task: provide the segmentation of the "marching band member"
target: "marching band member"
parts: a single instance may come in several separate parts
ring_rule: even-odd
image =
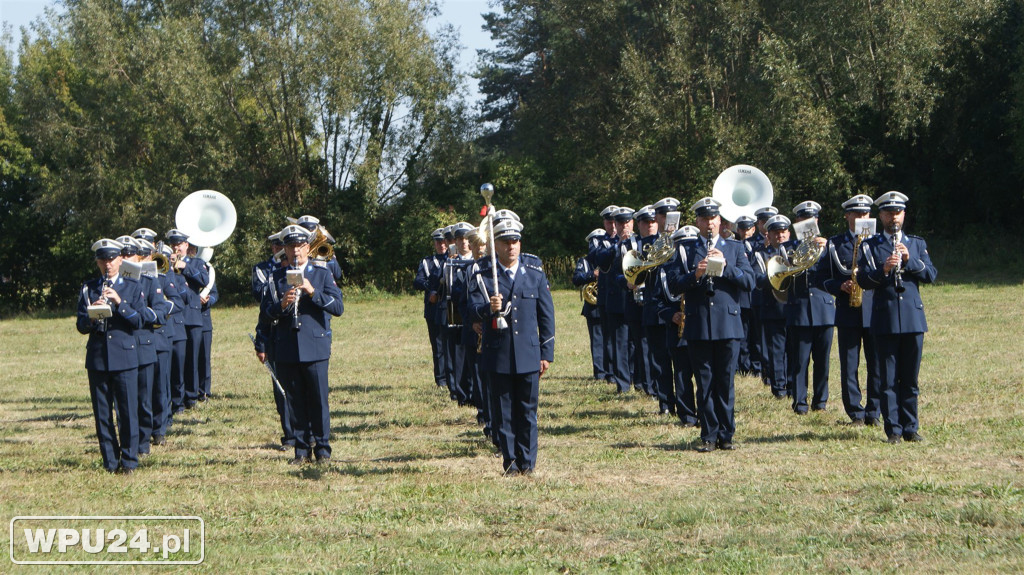
[[[282,431],[280,445],[282,450],[295,449],[295,434],[292,428],[291,411],[283,386],[276,376],[276,332],[278,321],[267,314],[261,306],[253,340],[254,348],[258,360],[270,368],[273,395]],[[287,257],[284,253],[284,245],[278,232],[267,237],[271,253],[270,259],[254,265],[253,276],[253,294],[258,296],[260,304],[272,278],[274,270],[282,267],[288,268]]]
[[[329,271],[309,263],[309,248],[310,232],[298,225],[289,225],[280,232],[290,266],[275,270],[263,298],[262,309],[270,317],[279,321],[274,333],[277,372],[290,403],[292,428],[295,432],[295,457],[288,463],[298,465],[311,461],[311,450],[318,462],[328,462],[331,457],[328,371],[332,337],[330,318],[344,313],[342,294]],[[288,271],[297,271],[302,283],[294,288],[289,283]]]
[[[866,290],[873,290],[870,331],[876,338],[877,359],[882,383],[881,409],[888,441],[892,445],[904,440],[912,442],[923,441],[919,431],[918,408],[918,381],[924,336],[927,326],[919,285],[933,283],[938,273],[930,259],[925,240],[919,237],[905,234],[903,228],[907,196],[891,190],[875,200],[883,232],[865,241],[858,262],[857,283]]]
[[[536,464],[537,446],[537,410],[540,378],[554,359],[554,341],[555,331],[554,308],[547,279],[542,269],[520,260],[520,242],[523,225],[517,221],[508,218],[494,225],[495,263],[497,267],[498,291],[494,294],[492,263],[485,260],[476,276],[486,291],[472,291],[473,320],[483,322],[483,336],[480,369],[487,372],[500,409],[496,415],[505,476],[532,474]],[[501,314],[507,321],[507,329],[498,329],[495,318]]]
[[[175,317],[179,319],[184,305],[180,295],[168,276],[158,270],[154,280],[153,291],[164,299],[166,310],[166,317],[161,325],[155,326],[153,330],[157,361],[152,389],[152,435],[150,441],[150,445],[164,445],[166,441],[166,434],[171,418],[172,410],[171,387],[171,368]],[[139,251],[142,263],[152,261],[156,248],[151,242],[157,238],[155,232],[146,228],[141,228],[132,233],[140,247]],[[143,439],[140,435],[140,448]]]
[[[586,318],[589,340],[594,379],[603,381],[608,377],[605,372],[604,345],[602,334],[602,321],[600,308],[596,305],[584,300],[581,315]],[[600,274],[599,269],[591,265],[590,260],[585,256],[578,259],[572,280],[573,285],[582,290],[586,285],[599,280]],[[585,238],[589,245],[592,241],[605,237],[605,229],[595,229]]]
[[[769,385],[774,397],[781,400],[792,395],[788,386],[787,363],[787,337],[785,305],[776,298],[767,271],[767,262],[776,255],[788,261],[785,245],[790,239],[790,221],[785,215],[775,215],[768,219],[765,226],[766,244],[755,250],[752,265],[755,275],[756,284],[760,293],[759,321],[763,337],[763,356],[762,373],[763,381]]]
[[[615,231],[615,215],[618,210],[618,206],[610,205],[601,210],[602,225],[605,232],[604,236],[591,239],[588,248],[587,259],[592,268],[597,271],[597,306],[601,324],[603,351],[603,371],[607,382],[619,386],[614,371],[614,366],[616,359],[616,342],[607,305],[609,289],[607,285],[609,279],[611,266],[614,260],[616,236]]]
[[[663,265],[648,269],[644,285],[638,288],[642,294],[642,327],[648,351],[649,376],[654,397],[659,401],[659,413],[663,415],[675,415],[677,410],[673,376],[673,364],[667,334],[671,317],[666,318],[659,314],[659,305],[663,284],[660,280],[663,275]],[[641,236],[646,232],[647,236],[643,237],[642,245],[653,245],[662,233],[667,233],[662,226],[666,221],[668,206],[677,207],[678,202],[671,198],[666,198],[651,206],[654,213],[654,224],[641,224]],[[658,213],[660,208],[666,213]]]
[[[767,234],[766,225],[769,219],[778,214],[778,209],[773,206],[765,206],[755,211],[754,214],[756,221],[755,227],[756,231],[750,239],[754,246],[763,246],[767,245]]]
[[[806,414],[808,410],[808,395],[809,364],[813,362],[813,393],[809,408],[816,411],[826,411],[828,398],[829,359],[832,343],[835,318],[835,299],[822,288],[827,269],[822,257],[814,266],[792,278],[788,288],[785,309],[787,329],[787,375],[789,388],[793,393],[792,409],[798,414]],[[793,208],[796,223],[810,219],[817,220],[821,207],[814,201],[805,201]],[[802,241],[813,241],[823,248],[827,242],[826,238],[816,237]],[[792,252],[801,240],[792,238],[787,248]]]
[[[340,264],[336,256],[332,254],[330,259],[325,261],[315,258],[311,258],[312,264],[328,269],[331,273],[336,283],[341,282],[343,274]],[[312,215],[303,215],[296,220],[297,225],[302,226],[313,234],[319,227],[320,220]],[[328,235],[325,239],[331,246],[335,243],[333,238]]]
[[[467,270],[474,262],[468,235],[477,229],[467,222],[458,222],[453,227],[456,255],[445,263],[449,266],[447,287],[451,301],[450,312],[454,315],[449,317],[449,344],[452,348],[455,375],[454,379],[455,385],[451,391],[460,406],[471,403],[473,384],[472,370],[467,369],[467,344],[472,347],[476,345],[476,338],[465,332],[472,329],[472,325],[466,326],[463,313]]]
[[[597,262],[602,271],[602,275],[609,275],[611,279],[605,282],[603,289],[607,292],[606,303],[606,311],[609,317],[609,329],[604,331],[604,336],[613,340],[612,371],[613,380],[617,387],[617,393],[621,394],[629,391],[632,378],[632,344],[625,314],[625,296],[623,286],[614,279],[622,270],[621,261],[627,247],[627,243],[633,234],[633,209],[626,207],[619,207],[614,214],[614,229],[615,239],[612,243],[611,250],[600,250]],[[601,288],[599,283],[599,296]]]
[[[855,307],[851,306],[851,296],[858,287],[853,275],[860,249],[854,249],[858,242],[856,226],[857,219],[869,218],[873,199],[867,195],[859,194],[842,203],[848,230],[830,238],[827,253],[829,273],[823,287],[836,298],[836,325],[842,396],[844,408],[853,425],[876,425],[880,417],[880,381],[875,353],[874,337],[869,333],[868,312],[871,306],[871,291],[861,291],[862,301]],[[866,400],[862,406],[858,372],[862,342],[867,370]]]
[[[183,315],[185,334],[184,383],[184,394],[180,408],[176,405],[175,413],[179,413],[184,409],[191,409],[198,399],[200,386],[200,349],[203,337],[202,331],[204,323],[202,313],[202,303],[200,294],[209,282],[209,274],[201,260],[189,256],[189,244],[187,236],[177,229],[171,229],[165,236],[175,255],[173,268],[184,280],[184,285],[178,286],[186,306]]]
[[[671,237],[675,251],[674,259],[664,265],[657,268],[657,289],[654,296],[659,315],[666,321],[665,340],[672,359],[675,412],[683,427],[700,427],[695,397],[694,377],[689,357],[686,337],[681,337],[681,325],[685,326],[684,320],[685,315],[681,308],[681,296],[672,294],[668,288],[666,268],[672,265],[681,265],[685,273],[686,245],[694,242],[698,239],[699,231],[696,227],[687,225],[676,230]]]
[[[645,206],[632,214],[635,227],[639,232],[628,237],[624,243],[620,245],[620,265],[615,269],[617,282],[622,289],[625,321],[628,329],[630,345],[630,371],[634,388],[652,397],[657,397],[651,363],[650,350],[643,323],[644,317],[643,308],[636,298],[643,298],[643,289],[638,286],[630,284],[625,277],[621,259],[631,250],[642,253],[645,246],[650,245],[657,239],[657,225],[653,208],[649,206]]]
[[[89,336],[85,364],[88,374],[91,400],[103,467],[110,472],[132,474],[138,465],[138,451],[139,435],[137,415],[138,399],[138,356],[134,331],[143,327],[145,305],[142,292],[138,282],[120,276],[122,243],[104,238],[91,245],[101,277],[87,281],[82,288],[78,303],[76,326],[79,332]],[[90,317],[89,306],[108,307],[109,317],[98,319]]]
[[[691,362],[698,384],[698,410],[701,426],[701,444],[697,451],[710,452],[718,449],[729,450],[734,448],[732,441],[735,430],[734,411],[734,382],[740,339],[743,335],[739,307],[739,292],[753,288],[753,273],[739,242],[721,239],[718,234],[720,223],[719,202],[706,196],[692,206],[702,238],[686,248],[686,256],[667,266],[667,284],[672,295],[684,293],[686,314],[684,330]],[[713,276],[708,273],[710,257],[713,264]]]
[[[424,316],[427,326],[432,355],[434,379],[437,386],[444,385],[445,381],[443,371],[444,360],[443,355],[442,341],[439,333],[440,329],[435,320],[439,303],[439,295],[437,291],[431,289],[430,278],[443,264],[446,258],[447,250],[447,245],[444,240],[444,228],[438,228],[433,231],[431,235],[435,252],[430,256],[424,257],[417,269],[413,285],[415,289],[424,292]]]
[[[166,323],[168,308],[161,289],[150,276],[141,274],[134,278],[138,282],[143,298],[143,325],[134,331],[138,361],[137,394],[137,416],[139,435],[138,452],[139,456],[149,454],[154,424],[153,392],[157,359],[155,326]],[[138,263],[141,259],[139,252],[141,246],[130,236],[126,235],[115,239],[122,244],[122,269],[125,262]]]
[[[451,342],[448,314],[447,299],[450,293],[446,273],[448,259],[454,258],[454,240],[453,225],[443,227],[445,254],[442,263],[433,271],[428,283],[430,291],[438,294],[438,301],[435,312],[434,321],[439,334],[442,380],[445,388],[449,390],[450,397],[454,400],[455,374],[453,341]]]
[[[197,401],[206,402],[210,398],[212,374],[211,365],[213,333],[211,309],[219,299],[219,292],[216,285],[215,272],[209,263],[197,257],[198,249],[195,245],[189,245],[189,255],[200,263],[210,278],[209,282],[200,292],[199,296],[203,323],[201,332],[202,336],[199,347],[199,380]]]
[[[741,294],[741,318],[743,322],[744,337],[740,343],[740,353],[738,361],[738,371],[756,377],[761,377],[761,361],[758,346],[754,343],[760,340],[760,328],[757,324],[756,313],[753,308],[753,290]],[[743,215],[738,217],[735,223],[736,230],[734,239],[742,244],[748,261],[753,257],[753,251],[756,244],[751,239],[756,230],[756,220],[749,216]]]
[[[771,384],[766,374],[767,348],[766,335],[761,322],[760,314],[762,309],[766,304],[763,298],[772,297],[770,287],[766,290],[761,288],[757,283],[751,293],[752,326],[750,337],[752,341],[751,347],[761,361],[761,378],[763,383],[770,386]],[[757,252],[767,248],[768,244],[766,225],[769,219],[778,214],[778,210],[773,206],[766,206],[754,211],[756,221],[754,234],[749,240],[754,249],[749,255],[752,268],[756,268],[753,258]]]

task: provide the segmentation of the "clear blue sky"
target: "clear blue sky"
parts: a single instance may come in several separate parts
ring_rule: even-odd
[[[483,23],[482,13],[493,11],[488,5],[488,0],[439,0],[441,7],[441,15],[434,24],[438,27],[444,23],[451,23],[458,30],[463,48],[460,60],[460,70],[468,72],[475,68],[476,49],[485,49],[493,47],[489,35],[481,30]],[[15,42],[20,38],[19,28],[28,26],[31,21],[42,15],[46,7],[55,4],[54,0],[0,0],[0,20],[12,25]],[[476,82],[470,78],[468,86],[471,102],[478,99]]]

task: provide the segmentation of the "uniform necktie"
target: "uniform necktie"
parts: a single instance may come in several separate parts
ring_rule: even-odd
[[[507,276],[510,281],[514,281],[514,274],[513,270],[507,268],[506,273]]]

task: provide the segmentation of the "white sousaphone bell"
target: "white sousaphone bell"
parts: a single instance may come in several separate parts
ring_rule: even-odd
[[[774,198],[772,185],[769,179],[762,171],[755,167],[747,165],[734,165],[721,172],[714,184],[712,197],[721,204],[719,210],[723,219],[734,222],[741,216],[745,215],[753,218],[755,211],[761,208],[771,206]]]
[[[236,211],[231,201],[222,193],[212,190],[200,190],[190,194],[180,202],[177,208],[175,218],[176,227],[188,236],[189,243],[198,247],[197,256],[208,263],[213,255],[213,247],[225,241],[234,230],[237,219]]]

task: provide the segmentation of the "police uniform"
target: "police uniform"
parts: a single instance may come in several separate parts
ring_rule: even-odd
[[[499,330],[491,312],[489,297],[494,289],[490,262],[485,261],[476,275],[488,291],[474,290],[471,295],[473,320],[484,324],[480,369],[489,373],[492,389],[500,409],[494,414],[499,431],[499,442],[506,474],[531,473],[536,464],[537,448],[537,411],[541,361],[553,362],[555,329],[554,307],[547,278],[542,269],[524,261],[518,261],[508,270],[498,262],[498,290],[502,297],[504,317],[509,326]],[[522,225],[517,222],[506,221],[494,228],[495,241],[520,238]]]
[[[116,275],[108,278],[100,277],[90,280],[83,285],[78,302],[76,326],[79,332],[88,336],[85,364],[88,374],[91,400],[103,467],[108,471],[130,473],[138,466],[138,451],[139,435],[137,415],[138,399],[138,353],[134,331],[143,326],[145,305],[141,288],[137,281]],[[94,302],[103,300],[103,286],[111,287],[120,297],[120,303],[109,302],[111,317],[95,320],[89,317],[89,306]],[[101,239],[91,246],[98,259],[108,260],[120,257],[121,243],[109,239]],[[118,414],[115,427],[114,411]]]
[[[174,338],[176,322],[180,323],[184,304],[181,296],[168,274],[158,273],[156,280],[167,303],[167,319],[163,324],[155,328],[157,359],[157,366],[152,403],[153,407],[153,421],[152,444],[163,445],[171,421],[173,410],[171,386]]]
[[[643,308],[637,301],[637,292],[629,289],[622,262],[627,254],[631,251],[642,253],[645,246],[652,244],[657,237],[654,235],[643,238],[635,233],[620,245],[618,264],[614,269],[616,274],[615,278],[622,295],[624,317],[628,331],[629,342],[630,376],[635,390],[641,391],[652,397],[656,396],[650,362],[650,351],[643,323]],[[633,220],[637,222],[640,218],[653,220],[654,216],[648,205],[633,213]],[[642,290],[639,297],[642,297]]]
[[[828,384],[830,355],[835,321],[835,299],[822,287],[827,274],[827,261],[822,257],[809,269],[790,279],[785,307],[787,330],[787,374],[789,389],[793,395],[792,408],[798,415],[808,412],[809,365],[813,363],[813,394],[810,401],[810,408],[814,410],[826,410],[829,394]],[[796,206],[793,211],[799,217],[817,217],[821,207],[816,202],[808,201]],[[794,237],[786,246],[791,253],[796,248],[801,240]],[[803,241],[814,241],[813,237]]]
[[[872,291],[862,291],[862,306],[851,307],[849,294],[841,289],[846,281],[857,281],[852,276],[858,255],[853,251],[858,239],[854,230],[830,237],[827,254],[829,271],[823,287],[836,298],[836,326],[842,396],[844,408],[852,423],[857,424],[866,422],[873,425],[880,418],[880,380],[875,353],[874,339],[869,330],[869,323]],[[847,213],[854,212],[869,215],[873,199],[865,195],[857,195],[841,204]],[[858,373],[862,343],[867,371],[866,395],[863,405]]]
[[[765,385],[771,384],[764,372],[767,370],[767,360],[766,339],[760,316],[765,297],[772,297],[770,290],[765,290],[757,284],[751,292],[751,318],[748,331],[749,347],[753,356],[760,360],[760,377]],[[766,206],[756,210],[754,214],[756,219],[755,232],[749,239],[752,249],[749,253],[751,266],[757,271],[754,258],[757,252],[767,248],[766,225],[768,220],[778,214],[778,209],[773,206]]]
[[[683,336],[687,339],[689,355],[697,382],[698,394],[697,404],[701,427],[702,445],[697,449],[704,452],[733,448],[732,439],[735,431],[734,410],[734,383],[740,340],[743,336],[739,304],[741,291],[752,289],[754,282],[753,273],[740,242],[715,237],[710,240],[703,238],[684,248],[686,258],[680,258],[666,268],[668,288],[672,294],[684,293],[686,316]],[[708,273],[697,279],[698,264],[708,256],[709,244],[723,253],[725,265],[721,276],[712,278]],[[718,202],[711,198],[703,198],[692,207],[698,217],[718,217]]]
[[[650,392],[659,402],[659,412],[664,415],[676,413],[676,400],[674,391],[672,359],[666,333],[669,323],[659,313],[658,299],[662,290],[662,265],[647,270],[643,283],[637,287],[642,317],[641,323],[647,352],[646,359]],[[665,242],[671,236],[659,229],[659,233],[649,235],[641,240],[641,250],[648,245],[653,245],[664,232]],[[640,219],[656,219],[653,206],[645,211]],[[659,204],[663,204],[667,200],[662,200]]]
[[[192,409],[199,397],[201,382],[201,365],[200,350],[202,345],[204,324],[200,294],[209,282],[209,273],[202,260],[195,257],[185,256],[181,258],[186,264],[179,274],[184,279],[185,285],[178,286],[186,307],[183,314],[183,322],[185,330],[184,387],[182,406],[186,409]],[[172,229],[166,235],[168,242],[173,246],[187,241],[187,236],[178,230]]]
[[[754,289],[749,292],[741,292],[741,317],[743,324],[744,336],[741,340],[738,362],[738,370],[742,373],[746,373],[756,377],[760,377],[761,365],[759,350],[755,343],[755,339],[760,339],[754,335],[759,331],[759,327],[756,323],[756,313],[754,309],[753,296]],[[754,248],[757,244],[752,235],[751,237],[743,240],[738,240],[743,246],[748,262],[752,260]],[[744,215],[737,218],[736,225],[738,229],[747,230],[755,226],[755,220],[749,216]]]
[[[872,290],[870,331],[875,337],[878,364],[882,383],[881,410],[889,443],[897,443],[902,439],[919,442],[918,397],[918,379],[924,337],[927,327],[923,303],[920,292],[920,284],[933,283],[938,273],[930,259],[925,240],[917,236],[907,235],[900,231],[886,230],[864,242],[859,259],[857,283],[866,290]],[[889,192],[879,197],[875,203],[879,210],[903,211],[908,197],[898,192]],[[894,243],[903,244],[908,252],[908,258],[887,274],[884,263],[895,250]]]
[[[615,246],[617,238],[606,231],[603,235],[595,237],[589,240],[587,259],[589,264],[595,269],[600,270],[597,280],[597,306],[601,324],[602,338],[603,374],[605,374],[605,380],[621,389],[615,372],[616,358],[616,335],[614,331],[608,305],[608,285],[610,277],[610,270],[615,258]],[[600,213],[606,225],[613,225],[614,219],[619,207],[614,205],[609,205]]]
[[[754,251],[752,265],[755,275],[755,282],[758,289],[753,291],[760,295],[753,300],[759,302],[759,323],[762,336],[762,379],[768,385],[776,398],[781,399],[792,395],[788,388],[787,361],[787,330],[784,304],[776,297],[767,272],[767,263],[775,256],[779,256],[784,260],[788,261],[787,251],[783,245],[776,247],[763,244]],[[775,214],[766,223],[767,231],[788,229],[791,221],[785,216]]]
[[[428,338],[431,346],[434,381],[439,386],[444,385],[445,381],[442,369],[444,364],[442,342],[440,336],[440,330],[435,320],[440,299],[439,298],[432,304],[430,300],[432,296],[437,297],[437,292],[431,290],[430,279],[443,265],[445,258],[445,254],[434,253],[421,261],[418,267],[414,281],[414,288],[424,292],[423,309],[423,316],[426,322],[428,331]],[[432,234],[433,242],[444,242],[443,228],[437,228]]]
[[[332,338],[330,317],[343,314],[342,293],[327,270],[314,265],[308,259],[300,268],[314,290],[312,296],[302,292],[298,301],[298,314],[295,313],[295,303],[282,309],[282,301],[291,289],[287,277],[288,268],[281,268],[274,271],[263,299],[262,309],[270,318],[279,320],[274,339],[277,372],[290,403],[292,428],[295,433],[295,458],[289,463],[298,464],[309,461],[311,449],[319,461],[329,460],[331,456],[328,372]],[[281,237],[285,245],[309,243],[309,232],[300,226],[291,225],[282,230]]]
[[[586,319],[591,355],[593,374],[594,379],[603,381],[608,376],[605,372],[604,347],[600,308],[595,304],[584,301],[582,306],[581,315]],[[588,284],[597,281],[601,274],[595,275],[595,268],[591,264],[586,256],[578,258],[572,281],[574,286],[581,289]],[[602,237],[606,234],[602,228],[591,233],[587,238],[588,244],[592,239]]]
[[[650,305],[655,306],[658,314],[666,326],[664,335],[666,347],[671,357],[674,412],[684,427],[699,427],[699,421],[696,404],[693,372],[690,362],[686,337],[681,337],[678,325],[672,321],[675,314],[681,312],[681,295],[672,295],[668,287],[666,269],[675,262],[685,268],[686,253],[684,245],[696,241],[698,234],[697,227],[685,226],[672,234],[675,253],[672,260],[655,270],[656,274],[654,281]]]
[[[120,272],[127,277],[126,267],[130,264],[136,267],[131,278],[138,282],[143,297],[144,307],[142,311],[143,325],[134,331],[138,361],[137,394],[137,416],[139,437],[138,454],[143,455],[150,453],[151,438],[154,427],[153,393],[157,359],[155,326],[164,324],[167,317],[167,307],[160,288],[152,277],[141,273],[141,266],[135,262],[128,259],[138,255],[141,247],[134,238],[126,235],[116,238],[123,245],[121,253],[123,260]]]
[[[625,300],[626,296],[624,286],[616,279],[622,270],[622,259],[628,243],[615,236],[594,252],[592,260],[601,270],[598,288],[599,305],[603,297],[605,304],[602,317],[608,316],[602,331],[606,341],[610,343],[606,348],[606,359],[610,350],[610,364],[612,381],[620,394],[628,391],[632,380],[632,363],[633,343],[630,338],[630,333],[626,320]],[[618,207],[614,215],[616,222],[624,222],[632,219],[634,211],[627,207]],[[605,278],[604,285],[601,284],[601,278]]]
[[[208,297],[206,304],[201,302],[201,313],[203,321],[202,332],[202,337],[200,341],[199,360],[199,378],[198,401],[207,401],[211,394],[212,371],[211,367],[213,332],[211,309],[219,299],[219,293],[215,280],[215,271],[209,263],[197,258],[205,268],[210,278],[210,283],[201,291],[200,296],[204,295]]]

